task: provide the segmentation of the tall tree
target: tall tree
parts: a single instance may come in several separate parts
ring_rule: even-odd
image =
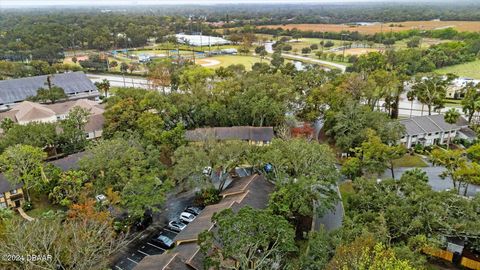
[[[360,145],[362,146],[356,149],[356,155],[361,158],[361,163],[364,170],[369,173],[379,175],[383,173],[387,168],[390,170],[392,178],[395,178],[394,171],[394,160],[402,157],[406,152],[406,148],[401,145],[390,145],[382,143],[381,139],[377,136],[373,130],[369,130],[367,133],[367,140]]]
[[[104,79],[100,82],[96,82],[95,85],[106,98],[108,98],[108,93],[110,89],[110,82],[106,79]]]
[[[230,172],[237,166],[241,165],[246,159],[247,152],[249,148],[248,144],[240,141],[235,141],[217,142],[213,140],[215,138],[206,138],[202,145],[193,145],[183,146],[177,149],[174,154],[174,164],[173,177],[182,185],[192,186],[203,188],[209,188],[213,186],[221,192],[224,188]]]
[[[297,250],[294,240],[294,230],[283,217],[274,215],[265,210],[255,210],[249,207],[243,207],[238,213],[234,213],[230,208],[214,215],[212,219],[216,224],[216,229],[204,232],[199,236],[199,243],[201,252],[205,255],[204,265],[206,269],[218,269],[231,268],[232,258],[237,266],[231,269],[266,269],[275,265],[282,266],[288,264],[288,259],[289,255]]]
[[[440,174],[440,177],[444,178],[449,177],[452,179],[453,186],[456,192],[460,193],[461,184],[463,179],[456,176],[459,176],[455,172],[462,166],[466,164],[467,161],[462,150],[452,150],[434,149],[431,153],[431,158],[434,163],[441,165],[445,167],[445,171]]]
[[[172,65],[170,62],[166,61],[161,61],[163,62],[157,62],[154,64],[149,65],[149,68],[148,79],[153,88],[156,89],[161,86],[163,92],[165,92],[165,88],[169,86],[170,86],[171,81]]]
[[[27,145],[16,145],[7,148],[0,156],[0,169],[5,174],[6,178],[14,184],[24,183],[27,196],[27,200],[30,200],[30,195],[29,190],[39,185],[41,182],[46,180],[43,172],[44,160],[48,155],[39,148]]]
[[[412,87],[413,92],[414,90],[415,95],[419,101],[427,106],[429,115],[431,115],[433,109],[439,109],[443,107],[447,89],[454,77],[450,76],[445,77],[442,75],[433,74],[429,74],[422,77],[418,77],[415,81],[414,85]]]
[[[47,87],[47,89],[43,88],[39,88],[37,91],[37,95],[30,98],[31,99],[35,101],[55,103],[59,100],[63,99],[67,99],[68,97],[65,93],[64,89],[60,87],[53,85],[52,78],[52,76],[48,75],[47,80],[45,84]]]
[[[85,270],[89,269],[96,270],[107,269],[109,262],[108,258],[126,244],[124,237],[118,237],[108,223],[102,223],[89,220],[68,220],[63,222],[58,218],[42,218],[33,222],[16,221],[7,227],[8,238],[0,240],[2,247],[0,250],[0,256],[4,257],[9,254],[17,254],[21,256],[25,256],[25,260],[21,261],[16,261],[0,260],[0,267],[6,269],[46,269]],[[35,260],[27,260],[26,255],[35,255],[50,256],[43,259]]]
[[[461,102],[463,112],[467,115],[469,124],[472,124],[472,120],[474,115],[476,112],[480,112],[480,83],[476,85],[472,84],[474,83],[468,83],[463,89],[464,95],[465,93],[464,97]]]
[[[85,134],[85,127],[88,122],[91,113],[87,109],[80,107],[76,106],[71,109],[68,114],[66,118],[60,122],[60,127],[62,128],[62,132],[61,136],[65,143],[64,150],[68,153],[74,153],[84,149],[87,143],[87,140]]]
[[[460,113],[454,108],[451,108],[446,112],[444,116],[445,122],[446,122],[452,125],[456,123],[460,117]],[[447,145],[447,149],[449,149],[452,133],[451,135],[449,132],[448,136]]]

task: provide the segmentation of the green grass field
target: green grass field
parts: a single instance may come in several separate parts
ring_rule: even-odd
[[[348,208],[348,200],[351,195],[355,194],[355,190],[353,189],[353,185],[351,181],[347,181],[342,183],[339,185],[339,190],[342,197],[342,201],[345,208]]]
[[[442,74],[446,74],[451,73],[456,75],[460,77],[465,77],[475,79],[480,79],[480,59],[475,61],[457,65],[452,66],[443,68],[436,70],[437,73]]]
[[[406,154],[401,158],[393,161],[394,167],[398,168],[403,167],[427,167],[427,165],[419,156],[415,155]]]

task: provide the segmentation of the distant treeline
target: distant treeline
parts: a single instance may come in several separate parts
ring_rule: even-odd
[[[118,48],[126,48],[141,47],[147,45],[149,37],[158,40],[166,39],[169,35],[181,32],[189,33],[202,32],[207,35],[219,35],[208,26],[196,21],[190,21],[184,17],[176,16],[106,13],[81,13],[63,12],[48,14],[20,13],[16,12],[8,13],[2,12],[0,18],[0,60],[22,61],[28,59],[47,61],[51,64],[63,58],[65,49],[83,50],[87,49],[108,50]]]

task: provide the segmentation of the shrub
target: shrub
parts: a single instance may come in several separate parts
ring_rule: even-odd
[[[202,190],[196,194],[196,204],[204,206],[215,204],[219,202],[221,198],[219,194],[221,193],[216,189],[214,188],[207,188]]]

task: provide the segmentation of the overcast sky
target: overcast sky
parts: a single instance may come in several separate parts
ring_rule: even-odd
[[[27,6],[50,5],[82,5],[86,6],[99,5],[144,5],[167,4],[171,5],[188,4],[228,4],[251,3],[257,3],[261,4],[270,3],[340,3],[363,2],[387,2],[391,3],[400,2],[445,2],[448,0],[372,0],[304,0],[300,1],[288,0],[0,0],[0,6]]]

